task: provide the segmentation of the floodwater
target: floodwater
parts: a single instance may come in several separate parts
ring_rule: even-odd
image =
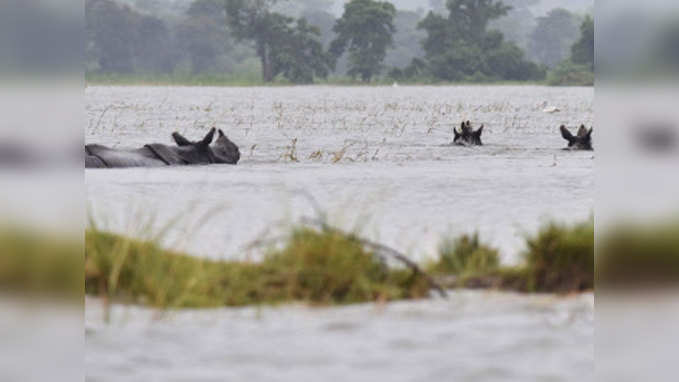
[[[114,306],[109,324],[102,324],[103,313],[100,301],[88,300],[86,314],[86,371],[89,380],[96,381],[317,381],[345,382],[402,381],[593,381],[594,367],[593,355],[594,299],[592,294],[563,298],[543,295],[525,296],[504,293],[461,291],[452,293],[447,300],[435,299],[411,302],[396,302],[383,306],[367,304],[333,308],[314,308],[295,306],[170,312],[163,316],[145,308]]]
[[[587,219],[593,211],[594,152],[567,152],[558,125],[593,124],[593,89],[522,86],[467,86],[459,87],[317,87],[236,88],[152,87],[88,87],[86,142],[133,148],[152,142],[171,143],[170,134],[177,130],[192,140],[201,137],[213,126],[220,128],[241,148],[241,161],[237,166],[221,165],[170,168],[85,170],[89,214],[100,228],[138,236],[162,232],[163,244],[201,257],[240,259],[258,255],[247,247],[252,241],[282,231],[301,217],[315,215],[310,197],[326,212],[331,223],[393,247],[420,261],[434,255],[441,236],[479,231],[483,240],[499,248],[505,263],[519,262],[524,236],[549,219],[571,222]],[[565,298],[456,291],[450,299],[318,309],[294,306],[176,312],[164,317],[145,309],[115,306],[110,325],[103,324],[98,301],[87,300],[87,372],[92,380],[247,380],[251,381],[350,380],[442,381],[533,380],[565,381],[590,379],[592,372],[593,295]],[[452,128],[468,118],[477,127],[484,123],[483,147],[451,147]]]
[[[168,246],[178,247],[198,256],[238,259],[249,254],[243,248],[264,234],[315,212],[306,194],[315,198],[334,224],[396,248],[417,259],[434,255],[440,236],[479,231],[482,239],[500,248],[507,263],[517,260],[525,234],[533,232],[546,220],[575,221],[589,218],[593,207],[593,152],[563,152],[564,143],[557,126],[593,123],[593,90],[589,88],[565,88],[497,86],[462,87],[316,87],[262,88],[118,87],[89,87],[86,92],[88,120],[86,142],[122,147],[138,147],[151,142],[172,143],[170,135],[175,129],[191,139],[199,139],[213,126],[220,128],[241,147],[241,161],[237,166],[223,165],[142,169],[85,170],[89,212],[101,227],[134,235],[162,230],[164,223],[173,222],[164,238]],[[482,148],[451,147],[452,130],[462,119],[485,125]],[[544,104],[561,109],[558,113],[544,113]],[[155,220],[154,228],[145,227],[148,220]]]

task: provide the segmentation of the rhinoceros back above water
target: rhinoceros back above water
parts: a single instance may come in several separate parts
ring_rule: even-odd
[[[132,149],[115,149],[96,144],[85,145],[85,168],[92,168],[154,167],[167,166],[199,165],[216,163],[227,164],[237,164],[240,158],[240,153],[238,147],[226,137],[220,129],[218,139],[212,143],[216,131],[214,127],[202,140],[194,142],[188,140],[178,133],[172,135],[177,145],[173,146],[158,143],[148,144],[140,148]]]

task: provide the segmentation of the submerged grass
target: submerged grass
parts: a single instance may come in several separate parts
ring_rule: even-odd
[[[163,249],[153,242],[137,240],[92,229],[85,231],[85,293],[121,302],[138,303],[161,308],[193,308],[283,303],[297,301],[317,305],[342,304],[428,297],[432,284],[427,274],[406,268],[390,267],[359,238],[339,231],[299,226],[293,230],[281,247],[268,249],[260,262],[210,260]],[[482,243],[477,233],[442,241],[438,260],[425,268],[447,287],[474,287],[508,289],[529,292],[573,292],[593,289],[593,221],[571,226],[549,223],[533,236],[527,236],[523,264],[515,267],[501,266],[498,250]]]
[[[139,241],[108,233],[91,230],[86,231],[86,262],[85,283],[86,293],[118,300],[166,308],[236,306],[300,301],[312,304],[339,304],[423,297],[429,293],[429,284],[422,276],[403,269],[390,269],[383,264],[359,242],[338,233],[322,232],[307,227],[294,230],[283,249],[269,251],[261,262],[254,263],[203,259],[162,249],[154,243]]]
[[[515,267],[500,266],[498,251],[487,245],[481,243],[478,234],[462,236],[456,239],[445,239],[440,247],[439,260],[430,265],[429,269],[440,277],[453,276],[445,281],[447,286],[508,289],[526,292],[555,292],[560,293],[590,290],[594,288],[594,239],[593,220],[570,226],[551,222],[542,227],[535,235],[526,237],[526,249],[523,253],[523,263]]]

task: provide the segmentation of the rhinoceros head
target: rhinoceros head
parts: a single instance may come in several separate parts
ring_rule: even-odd
[[[593,127],[588,129],[582,124],[578,130],[577,135],[574,136],[564,125],[560,125],[560,131],[563,138],[568,141],[568,149],[575,150],[593,150],[592,141],[592,137]]]
[[[218,131],[218,137],[214,144],[211,147],[217,163],[233,164],[237,164],[240,158],[240,152],[238,146],[230,140],[228,138],[220,128]]]
[[[240,158],[240,154],[238,146],[227,138],[221,129],[218,132],[218,138],[212,143],[216,129],[212,128],[208,134],[201,141],[193,142],[187,139],[177,132],[172,133],[172,137],[180,148],[187,149],[195,154],[197,159],[207,158],[209,163],[228,164],[236,164]]]
[[[470,121],[466,121],[461,123],[460,129],[459,133],[457,129],[453,129],[454,133],[454,138],[453,143],[461,145],[482,145],[481,136],[485,125],[483,125],[475,131],[473,129]]]

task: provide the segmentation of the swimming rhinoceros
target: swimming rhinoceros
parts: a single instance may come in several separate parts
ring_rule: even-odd
[[[568,145],[567,150],[593,150],[592,141],[592,136],[593,128],[587,129],[584,124],[579,127],[577,134],[575,136],[563,125],[560,126],[560,130],[562,137],[568,141]]]
[[[216,131],[213,127],[202,140],[194,142],[190,141],[177,132],[173,133],[172,136],[177,145],[173,146],[157,143],[144,145],[143,147],[134,149],[116,149],[96,144],[89,144],[85,146],[85,168],[153,167],[210,164],[236,164],[240,158],[239,148],[219,129],[218,138],[212,143]]]
[[[473,145],[482,145],[481,136],[485,125],[481,125],[475,132],[473,129],[470,121],[463,122],[461,124],[461,130],[454,129],[454,138],[453,143],[459,145],[466,145],[464,146]]]

